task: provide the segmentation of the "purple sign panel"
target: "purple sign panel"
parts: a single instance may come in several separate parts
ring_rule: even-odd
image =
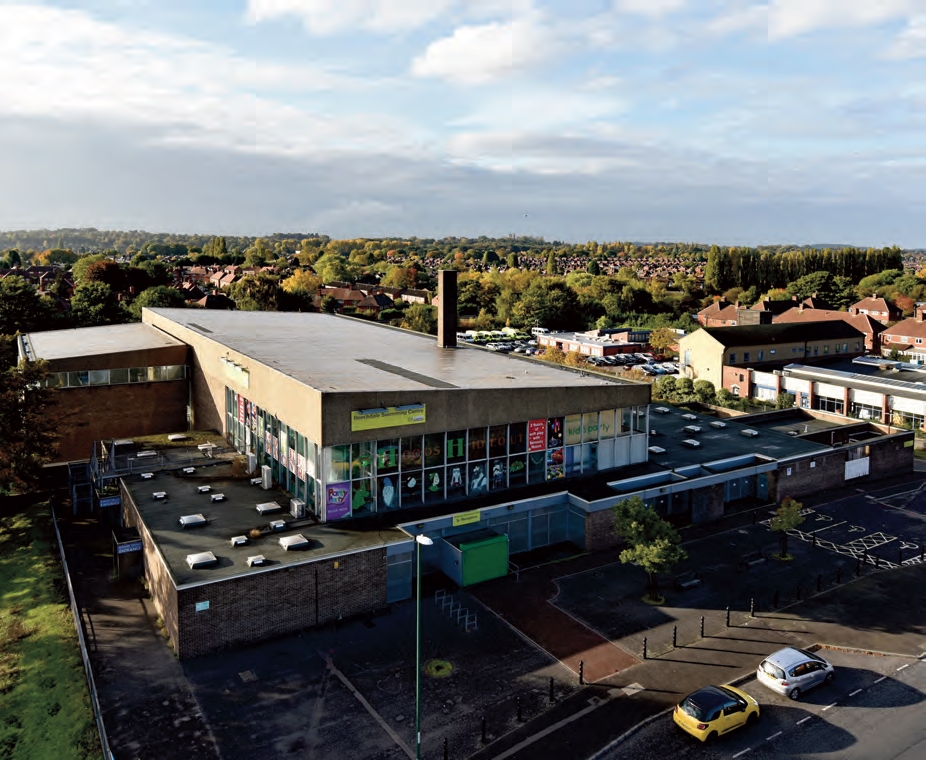
[[[351,488],[349,482],[342,482],[330,484],[326,487],[326,520],[328,521],[340,519],[349,516],[351,512],[351,497],[350,499]]]

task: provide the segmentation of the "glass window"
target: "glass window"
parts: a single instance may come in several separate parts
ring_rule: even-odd
[[[510,423],[509,428],[508,440],[509,450],[511,454],[525,453],[526,449],[526,422]]]
[[[424,436],[424,461],[425,467],[431,467],[443,465],[444,461],[444,436],[442,432],[435,434],[429,434]]]
[[[405,507],[418,505],[422,503],[422,496],[423,484],[420,470],[401,474],[402,491],[401,496],[402,506]]]
[[[581,474],[581,445],[570,446],[565,448],[564,457],[564,475],[567,477],[576,476]]]
[[[367,478],[359,480],[355,480],[352,484],[352,515],[367,513],[372,513],[374,509],[373,486],[372,479]]]
[[[148,379],[151,381],[158,381],[166,379],[164,371],[164,367],[157,366],[157,367],[148,367]]]
[[[399,495],[396,486],[397,481],[396,476],[379,477],[377,482],[378,488],[378,505],[380,510],[391,510],[399,507]]]
[[[491,459],[490,466],[491,475],[490,482],[490,489],[493,491],[502,490],[507,487],[507,459],[503,458]]]
[[[307,439],[306,438],[305,447],[306,451],[305,458],[306,459],[305,464],[307,478],[312,478],[316,477],[317,447],[315,443]]]
[[[425,470],[425,481],[424,485],[425,501],[428,503],[438,502],[444,499],[445,481],[445,475],[443,466]]]
[[[448,464],[465,461],[466,457],[466,430],[448,431],[446,441],[446,456],[445,460]]]
[[[536,483],[546,481],[546,451],[539,451],[537,452],[532,452],[528,454],[528,483]]]
[[[560,417],[548,419],[547,434],[547,448],[555,448],[561,446],[563,442],[563,436],[564,418]]]
[[[468,491],[469,495],[476,495],[485,494],[488,489],[488,476],[486,470],[486,462],[477,462],[469,465],[469,484]]]
[[[489,431],[489,456],[494,458],[507,455],[507,425],[492,426]]]
[[[399,465],[399,439],[385,439],[377,442],[377,449],[376,458],[377,472],[379,475],[397,472]]]
[[[350,445],[341,445],[339,446],[326,447],[324,450],[325,468],[325,478],[327,484],[335,483],[349,480],[350,470]],[[274,458],[279,459],[279,440],[274,435]]]
[[[420,469],[423,461],[422,452],[422,436],[415,436],[409,438],[403,437],[401,440],[401,466],[403,470]]]
[[[351,477],[354,479],[363,478],[367,478],[373,475],[373,454],[374,442],[353,443],[352,448]]]
[[[515,487],[525,485],[527,481],[527,470],[526,461],[524,455],[509,458],[508,469],[509,487]]]
[[[574,415],[570,415],[565,418],[565,438],[564,442],[568,445],[581,443],[582,437],[582,417],[579,413]]]
[[[548,480],[558,479],[564,477],[564,450],[560,448],[548,450],[547,455],[547,469],[546,476]]]
[[[146,382],[148,378],[147,367],[136,367],[129,369],[129,382],[133,383]]]
[[[632,408],[625,408],[623,409],[617,410],[615,421],[618,426],[617,435],[628,435],[632,427]]]
[[[646,432],[647,428],[647,414],[648,406],[638,406],[634,416],[634,432]]]
[[[466,464],[460,464],[455,466],[449,466],[446,468],[447,476],[446,491],[448,499],[461,498],[466,495]]]
[[[487,455],[486,428],[478,428],[476,429],[470,429],[468,435],[468,443],[469,457],[470,461],[485,459]]]
[[[86,371],[68,372],[68,383],[69,387],[79,387],[88,385],[89,381],[89,373]]]
[[[66,385],[67,381],[67,373],[50,373],[45,380],[45,387],[50,388],[58,387],[63,384]]]
[[[602,410],[599,414],[599,433],[601,438],[612,438],[615,434],[614,410],[608,409],[610,410]]]
[[[581,464],[582,472],[586,473],[598,471],[598,443],[587,443],[582,446],[581,459]]]
[[[88,384],[96,386],[109,384],[109,370],[93,370],[88,372]]]
[[[591,413],[585,413],[583,416],[583,441],[598,441],[598,415],[596,411]]]

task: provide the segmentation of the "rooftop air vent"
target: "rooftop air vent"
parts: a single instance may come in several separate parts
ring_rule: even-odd
[[[294,550],[309,548],[310,542],[303,535],[299,534],[294,536],[284,536],[279,539],[279,544],[285,551]]]
[[[150,472],[145,472],[140,475],[142,479],[151,479],[154,477],[154,473]]]
[[[181,516],[179,522],[182,528],[199,527],[207,524],[206,518],[201,514],[196,514],[192,515]]]
[[[725,428],[727,425],[727,423],[720,421],[714,421],[710,423],[711,428],[721,429]]]
[[[255,485],[261,485],[262,481],[262,477],[255,477],[250,479],[250,485],[254,486]]]
[[[294,519],[301,519],[305,518],[306,510],[306,506],[305,501],[297,498],[292,498],[290,501],[290,513]]]
[[[198,569],[211,566],[217,563],[217,559],[212,552],[202,552],[202,553],[187,554],[186,561],[190,568],[191,569]]]
[[[168,441],[178,441],[187,440],[187,435],[180,433],[173,434],[169,434],[167,437]]]
[[[691,421],[694,421],[698,419],[697,415],[689,413],[688,413],[681,415],[683,419]]]
[[[670,413],[670,409],[669,408],[660,406],[661,407],[656,407],[652,410],[656,413],[661,414],[666,414]]]
[[[269,526],[271,531],[275,531],[284,530],[286,527],[286,521],[282,520],[274,520],[269,522]]]
[[[249,567],[260,566],[266,564],[266,558],[262,555],[255,555],[247,558],[247,563]]]
[[[689,434],[699,434],[701,431],[701,427],[694,425],[688,425],[683,428],[683,431]]]
[[[267,502],[256,505],[256,510],[262,515],[270,514],[282,511],[282,506],[275,502]]]
[[[240,536],[235,536],[230,539],[231,546],[239,546],[248,545],[249,541],[248,537],[244,535],[238,535]]]
[[[681,441],[681,444],[687,447],[692,448],[700,448],[701,445],[699,441],[692,439],[686,439]]]
[[[748,437],[756,437],[760,434],[756,430],[750,429],[745,429],[741,431],[741,435]]]
[[[197,487],[198,494],[199,493],[209,493],[211,490],[211,486],[207,485],[201,485]]]
[[[227,498],[224,493],[215,493],[210,496],[211,502],[219,502],[223,501]]]
[[[650,437],[651,436],[657,436],[661,434],[656,430],[657,429],[651,428],[649,432]]]
[[[186,474],[194,474],[195,472],[195,467],[186,467],[188,468],[183,468],[183,473]]]
[[[800,435],[799,431],[795,430],[788,430],[787,433],[790,436],[794,437]]]
[[[157,452],[153,450],[147,450],[143,451],[136,452],[136,458],[147,458],[157,456]]]
[[[659,446],[652,446],[647,449],[652,454],[661,454],[665,453],[665,449]]]
[[[165,491],[152,492],[152,498],[156,500],[162,500],[167,498],[167,492]]]

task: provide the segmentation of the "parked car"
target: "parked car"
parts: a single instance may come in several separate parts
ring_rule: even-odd
[[[646,375],[651,376],[656,376],[658,373],[650,366],[645,364],[640,366],[640,370],[642,370]]]
[[[678,369],[676,365],[669,363],[662,363],[658,365],[661,368],[668,374],[678,374]]]
[[[795,647],[787,647],[776,652],[764,659],[757,669],[757,680],[771,690],[795,700],[805,691],[822,683],[830,683],[836,675],[833,665],[817,654]]]
[[[690,694],[675,707],[673,715],[674,722],[683,730],[703,742],[707,742],[744,725],[753,725],[760,717],[760,708],[758,702],[750,695],[732,686],[706,686]]]

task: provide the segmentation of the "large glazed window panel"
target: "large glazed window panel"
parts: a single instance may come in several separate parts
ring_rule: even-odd
[[[470,429],[468,434],[469,444],[468,448],[470,461],[485,459],[487,455],[487,451],[486,428],[477,428],[475,429]]]
[[[614,437],[615,433],[615,429],[614,410],[609,409],[599,412],[599,432],[602,439]]]
[[[378,504],[379,511],[398,509],[399,505],[399,490],[397,476],[393,475],[378,478],[377,482]]]
[[[639,406],[635,408],[634,421],[634,432],[641,433],[645,433],[647,430],[647,414],[648,406]]]
[[[424,487],[425,501],[428,503],[435,503],[444,500],[445,482],[445,473],[444,468],[440,467],[426,470],[425,475]]]
[[[596,411],[592,413],[587,413],[583,415],[583,442],[597,442],[599,437],[598,430],[598,415]]]
[[[397,472],[399,465],[399,439],[386,439],[377,442],[377,453],[376,457],[377,465],[377,471],[379,475]]]
[[[528,458],[528,481],[532,484],[546,481],[546,451],[530,452]]]
[[[425,435],[424,440],[424,463],[425,467],[433,467],[442,465],[444,462],[444,437],[443,433]]]
[[[488,490],[488,483],[487,462],[477,462],[469,465],[469,486],[468,491],[470,496],[486,494]]]
[[[352,478],[356,479],[361,478],[370,478],[373,474],[373,467],[374,455],[373,450],[374,446],[374,442],[361,442],[352,445],[352,462],[351,466],[352,474]]]
[[[526,429],[528,425],[524,422],[514,423],[509,425],[509,453],[514,454],[524,453],[526,451],[527,437]]]
[[[527,480],[527,466],[524,454],[518,456],[514,456],[509,459],[508,469],[509,475],[509,487],[518,487],[526,484]]]
[[[489,431],[489,457],[494,458],[507,455],[507,425],[492,426]]]
[[[582,439],[582,415],[581,414],[570,415],[565,418],[565,436],[564,443],[567,445],[573,445],[581,443]]]
[[[401,466],[403,470],[418,469],[422,467],[423,458],[422,453],[422,436],[415,436],[413,437],[403,437],[401,440]]]
[[[422,503],[423,484],[421,470],[409,473],[403,473],[401,477],[402,491],[402,506],[406,507],[418,505]]]
[[[446,460],[447,464],[462,462],[466,461],[466,440],[467,434],[466,430],[448,431],[446,442]]]
[[[547,448],[556,448],[562,445],[564,433],[564,418],[559,417],[557,418],[549,418],[547,426]]]
[[[335,483],[349,480],[350,470],[350,445],[342,445],[338,446],[326,447],[324,451],[324,458],[325,478],[327,483]],[[273,453],[278,457],[278,450]],[[279,445],[277,442],[275,448]]]
[[[507,459],[503,458],[492,459],[490,463],[491,470],[490,487],[492,491],[504,490],[507,486]]]
[[[466,494],[466,487],[467,483],[466,472],[466,464],[449,465],[446,469],[447,475],[447,499],[463,498]]]

